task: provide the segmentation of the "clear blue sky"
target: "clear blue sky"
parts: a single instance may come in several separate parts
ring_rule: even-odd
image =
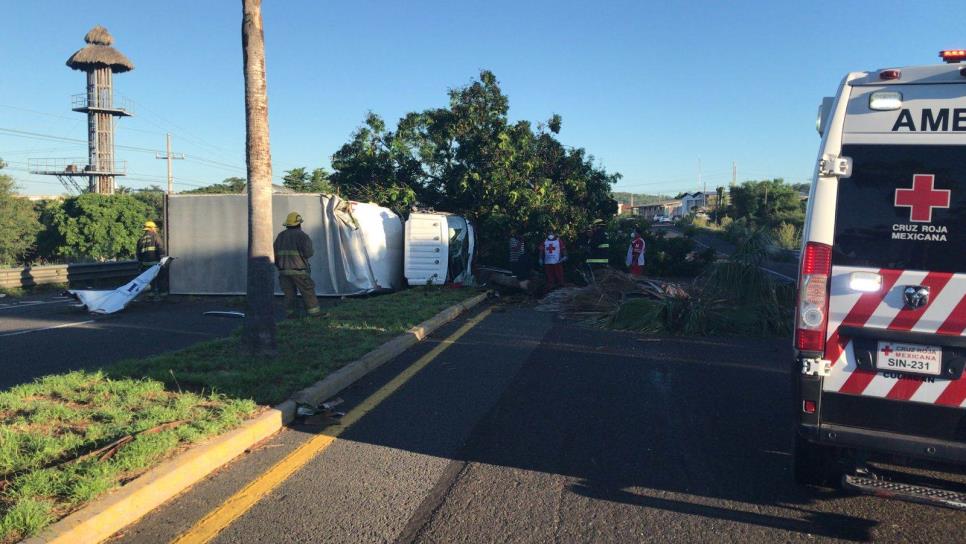
[[[820,2],[576,2],[567,0],[525,1],[378,1],[266,0],[264,6],[272,151],[276,179],[293,166],[329,166],[330,157],[372,109],[391,125],[406,112],[445,105],[447,89],[468,83],[483,68],[494,71],[510,99],[512,118],[541,121],[558,112],[563,117],[562,142],[587,149],[607,170],[625,175],[615,190],[670,193],[696,188],[699,158],[709,188],[730,181],[732,160],[737,162],[739,180],[772,177],[801,182],[810,176],[819,141],[813,126],[820,97],[832,94],[847,71],[938,62],[938,49],[966,47],[961,2],[824,1]],[[38,0],[4,3],[4,33],[0,45],[0,128],[86,140],[84,115],[70,111],[70,94],[84,92],[84,75],[63,65],[70,54],[83,46],[82,36],[95,24],[105,25],[115,38],[115,46],[133,60],[136,70],[115,76],[116,90],[136,101],[136,117],[120,120],[117,144],[161,150],[165,131],[174,133],[174,148],[193,160],[175,162],[176,191],[244,174],[244,122],[239,0],[141,2]],[[85,157],[86,144],[26,138],[0,130],[0,154],[26,194],[62,193],[57,179],[27,174],[27,157]],[[118,149],[132,175],[120,183],[136,187],[165,183],[165,164],[148,152]]]

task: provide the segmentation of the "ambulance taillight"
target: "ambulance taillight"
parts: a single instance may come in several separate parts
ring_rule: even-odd
[[[796,348],[801,351],[818,352],[824,351],[828,309],[828,287],[831,268],[831,247],[827,245],[808,241],[803,252],[799,289],[799,296],[796,321]]]

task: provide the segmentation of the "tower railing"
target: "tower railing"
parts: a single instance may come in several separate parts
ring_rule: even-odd
[[[46,174],[74,176],[97,175],[109,175],[122,176],[126,174],[127,161],[113,161],[99,160],[94,164],[89,164],[89,159],[85,158],[54,158],[28,159],[28,170],[34,174]]]
[[[135,103],[126,97],[119,95],[115,95],[102,89],[95,93],[93,99],[86,93],[75,94],[71,96],[72,110],[77,111],[85,111],[90,109],[114,111],[133,116]]]

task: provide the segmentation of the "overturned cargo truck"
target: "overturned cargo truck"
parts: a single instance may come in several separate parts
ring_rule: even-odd
[[[306,194],[274,194],[272,204],[273,214],[272,223],[277,233],[285,228],[281,225],[289,211],[297,211],[304,219],[302,227],[313,241],[314,255],[309,261],[318,296],[344,296],[399,289],[402,285],[402,269],[404,242],[402,221],[393,211],[375,204],[346,201],[334,195]],[[248,229],[248,202],[245,194],[224,195],[170,195],[167,200],[167,230],[169,254],[179,257],[170,265],[170,290],[171,294],[210,295],[236,295],[246,293]],[[281,293],[276,280],[276,295]]]

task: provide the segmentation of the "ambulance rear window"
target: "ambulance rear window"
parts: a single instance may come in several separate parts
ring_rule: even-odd
[[[835,220],[835,235],[833,247],[833,265],[841,265],[931,271],[966,272],[966,146],[912,145],[855,145],[843,145],[842,155],[853,158],[853,171],[851,177],[839,180]]]

